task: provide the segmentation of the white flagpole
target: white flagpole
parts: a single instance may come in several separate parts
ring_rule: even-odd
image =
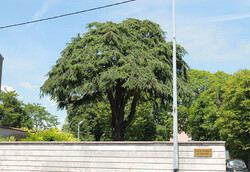
[[[173,0],[173,150],[173,156],[174,168],[174,172],[178,172],[179,170],[179,156],[178,139],[178,123],[177,118],[178,120],[177,111],[177,84],[176,67],[176,43],[175,22],[175,0]]]

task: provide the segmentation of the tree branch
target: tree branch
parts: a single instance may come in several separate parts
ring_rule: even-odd
[[[130,112],[129,116],[125,119],[125,127],[127,127],[131,122],[134,117],[136,109],[136,105],[139,97],[141,95],[138,93],[134,95],[133,101],[131,105]]]
[[[111,106],[111,110],[113,106],[114,108],[114,99],[113,95],[111,91],[107,91],[107,95]]]
[[[135,91],[130,91],[129,94],[128,92],[124,98],[122,103],[124,106],[124,108],[127,102],[130,97],[135,95],[139,93],[139,91],[137,90],[133,90]]]

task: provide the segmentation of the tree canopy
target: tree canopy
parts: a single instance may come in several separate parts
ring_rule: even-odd
[[[191,135],[193,140],[208,141],[225,140],[227,149],[229,150],[232,158],[240,158],[247,160],[249,156],[250,147],[249,142],[250,144],[250,110],[250,83],[249,85],[250,77],[250,71],[246,69],[244,70],[240,70],[233,75],[230,75],[220,71],[213,74],[209,72],[196,70],[190,70],[189,73],[190,80],[189,81],[192,94],[189,103],[179,107],[179,112],[185,113],[188,118],[186,132]]]
[[[223,93],[222,95],[223,103],[221,107],[222,111],[221,115],[216,122],[216,125],[219,129],[219,133],[222,139],[227,141],[227,147],[231,152],[234,157],[240,157],[246,160],[250,159],[249,158],[250,152],[250,70],[244,69],[246,70],[240,70],[231,77],[228,81],[224,83],[222,89]]]
[[[97,103],[86,106],[81,106],[77,108],[68,108],[67,113],[66,124],[64,124],[62,130],[72,133],[76,137],[78,133],[78,124],[81,120],[82,122],[80,126],[80,140],[89,141],[108,141],[112,140],[111,119],[111,112],[109,103],[108,99],[104,99],[104,100]],[[172,129],[172,116],[169,110],[162,107],[159,103],[157,108],[155,102],[149,101],[144,101],[137,104],[135,115],[131,123],[126,130],[124,140],[129,141],[165,141],[171,139]],[[158,98],[157,102],[161,102]],[[125,109],[126,112],[130,109]]]
[[[29,129],[40,129],[42,130],[54,127],[59,124],[57,120],[57,117],[51,114],[43,107],[39,104],[29,104],[31,103],[26,104],[19,100],[18,99],[18,95],[16,91],[11,91],[9,92],[5,91],[1,91],[0,94],[0,125],[5,126],[20,128],[25,127]]]
[[[218,72],[214,74],[205,71],[191,70],[189,75],[190,79],[189,82],[191,85],[192,92],[192,96],[191,100],[190,107],[187,112],[189,113],[188,118],[189,126],[188,131],[192,136],[192,140],[209,140],[211,141],[220,140],[218,129],[214,124],[220,115],[221,114],[220,109],[222,105],[222,87],[223,85],[229,77],[229,74],[222,72]]]
[[[32,126],[32,124],[30,122],[31,118],[30,117],[25,110],[25,104],[17,99],[18,94],[14,91],[8,92],[1,91],[0,94],[0,118],[0,125],[5,126],[7,126],[19,128],[24,127],[31,128]]]
[[[149,94],[152,99],[159,97],[166,103],[170,102],[172,98],[172,43],[166,42],[164,34],[159,25],[148,20],[127,19],[122,22],[117,24],[112,22],[100,23],[96,22],[88,24],[89,31],[81,36],[78,34],[66,48],[62,51],[61,56],[48,74],[48,78],[41,88],[42,95],[50,95],[58,104],[58,108],[65,108],[83,106],[91,102],[96,102],[106,96],[109,101],[111,110],[112,120],[111,124],[113,140],[124,140],[124,134],[126,129],[134,117],[137,103],[141,98],[141,94]],[[188,67],[182,58],[186,53],[183,47],[177,45],[177,71],[180,95],[185,93],[185,82],[187,78],[187,73]],[[125,111],[126,107],[130,111]]]

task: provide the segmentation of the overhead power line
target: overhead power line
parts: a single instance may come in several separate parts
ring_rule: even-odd
[[[79,11],[71,13],[60,15],[52,17],[45,18],[31,21],[27,22],[26,22],[10,25],[0,27],[0,29],[3,29],[13,27],[29,24],[43,21],[59,18],[68,16],[78,14],[87,12],[92,11],[93,11],[105,8],[121,5],[127,3],[134,1],[137,1],[135,0],[129,0],[121,2],[108,5],[104,6],[102,6],[90,9]]]

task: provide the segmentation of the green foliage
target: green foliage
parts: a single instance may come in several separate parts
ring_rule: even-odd
[[[111,118],[110,113],[111,115],[109,104],[107,98],[106,101],[101,101],[95,104],[90,104],[87,106],[82,106],[77,108],[73,108],[73,107],[67,109],[67,114],[68,112],[67,120],[66,118],[67,123],[64,127],[64,131],[67,131],[66,127],[74,136],[77,136],[78,132],[78,124],[80,121],[84,121],[80,124],[80,140],[89,141],[99,141],[104,133],[106,135],[102,138],[105,140],[111,140]]]
[[[185,130],[191,135],[193,140],[205,140],[209,141],[220,140],[225,140],[227,148],[230,151],[231,157],[241,158],[246,160],[250,153],[250,130],[250,99],[249,101],[250,93],[250,70],[241,70],[233,75],[230,75],[223,72],[217,72],[213,74],[203,71],[191,70],[189,74],[190,78],[190,86],[192,90],[192,94],[190,98],[191,102],[188,104],[183,105],[179,107],[179,112],[183,115],[188,116],[188,124]]]
[[[110,91],[116,92],[114,87],[120,83],[127,92],[131,93],[137,90],[146,91],[153,90],[159,95],[165,94],[166,95],[172,94],[171,90],[172,56],[172,43],[166,43],[162,31],[157,24],[147,20],[143,21],[132,19],[128,19],[119,24],[110,22],[102,23],[92,23],[88,25],[89,31],[81,37],[72,38],[72,43],[68,44],[67,48],[62,51],[62,57],[57,60],[57,63],[48,74],[49,77],[41,88],[42,94],[47,94],[57,101],[60,108],[66,107],[80,99],[89,98],[100,98],[101,94]],[[187,64],[182,59],[186,52],[183,48],[177,45],[178,66],[178,77],[186,77]],[[179,80],[180,83],[184,81]]]
[[[39,104],[28,104],[26,105],[25,106],[25,110],[29,115],[31,119],[32,128],[38,130],[43,130],[48,129],[54,127],[59,124],[57,117],[46,111],[46,109]]]
[[[212,140],[210,141],[220,140],[219,129],[214,124],[216,120],[217,120],[221,113],[220,108],[222,104],[222,87],[226,80],[228,79],[229,75],[223,72],[218,72],[214,74],[205,71],[191,70],[190,69],[189,74],[190,79],[189,81],[190,87],[192,91],[191,98],[190,96],[190,101],[187,105],[183,105],[179,107],[179,112],[182,117],[184,113],[184,116],[188,117],[188,124],[185,129],[187,133],[191,134],[193,140]]]
[[[10,138],[0,138],[0,142],[7,141],[16,141],[15,137],[11,136]]]
[[[224,93],[222,96],[223,100],[222,111],[221,115],[216,122],[216,127],[220,128],[219,132],[222,138],[227,141],[227,147],[230,151],[233,157],[242,157],[242,159],[247,160],[250,154],[250,70],[240,70],[236,73],[224,84],[222,89]]]
[[[18,95],[16,91],[7,92],[6,90],[0,92],[0,125],[19,128],[26,127],[29,129],[45,129],[53,127],[59,124],[56,117],[45,110],[45,108],[38,104],[24,104],[22,101],[18,100]]]
[[[17,99],[18,95],[17,92],[14,91],[8,92],[1,91],[0,94],[0,102],[1,100],[0,109],[0,125],[4,126],[17,127],[17,128],[26,127],[30,128],[32,127],[30,122],[31,120],[30,116],[29,116],[25,110],[25,104]]]
[[[125,140],[132,141],[151,141],[155,140],[156,134],[156,125],[153,114],[152,115],[153,110],[152,105],[150,102],[143,102],[138,105],[136,111],[135,116],[133,120],[130,125],[129,125],[125,134]]]
[[[167,112],[163,114],[162,124],[156,124],[156,136],[155,141],[166,141],[170,140],[170,139],[172,136],[173,130],[172,132],[173,122],[172,114],[168,112]]]
[[[172,115],[171,110],[172,109],[170,105],[167,106],[163,104],[161,104],[159,99],[158,99],[152,103],[151,106],[153,107],[153,111],[152,113],[154,117],[156,125],[156,136],[155,140],[158,141],[165,141],[169,140],[172,136],[173,119]]]
[[[29,131],[27,131],[28,133],[28,137],[24,139],[20,140],[23,141],[78,141],[78,139],[73,137],[73,135],[72,134],[63,132],[56,128],[50,128],[50,129],[42,131],[40,131],[33,133]]]
[[[87,104],[95,103],[107,97],[110,104],[112,116],[111,124],[112,132],[112,136],[114,140],[123,140],[126,129],[134,118],[137,106],[142,94],[150,94],[151,99],[161,98],[164,103],[168,102],[172,100],[172,43],[165,42],[164,32],[160,29],[159,25],[147,20],[128,19],[118,24],[111,22],[101,23],[95,22],[88,25],[89,31],[82,36],[75,37],[62,52],[61,58],[57,60],[56,64],[48,74],[48,78],[41,88],[42,95],[50,95],[58,104],[58,108],[69,108],[83,106],[90,106]],[[177,45],[177,64],[179,81],[179,95],[185,95],[187,91],[185,83],[187,76],[188,65],[181,59],[186,53],[183,47]],[[125,107],[129,107],[129,113],[125,112]]]
[[[68,108],[67,124],[64,125],[62,130],[67,131],[71,133],[76,137],[78,133],[78,124],[80,121],[84,121],[80,126],[80,139],[86,141],[101,141],[99,140],[107,141],[111,141],[112,139],[110,107],[108,100],[99,102],[90,106],[84,106],[77,108]],[[137,107],[134,118],[128,127],[126,131],[124,140],[129,141],[141,141],[143,140],[148,141],[152,141],[156,140],[161,141],[165,141],[170,139],[172,131],[172,115],[168,112],[160,107],[159,106],[157,111],[154,103],[150,101],[145,101],[138,104]],[[131,101],[125,111],[128,113]],[[160,100],[157,101],[160,102]]]

